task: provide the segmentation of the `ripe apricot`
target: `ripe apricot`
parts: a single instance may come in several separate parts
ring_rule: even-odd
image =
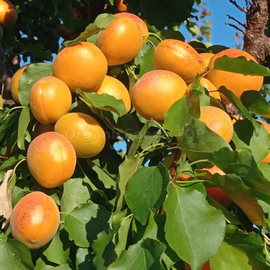
[[[55,131],[61,134],[67,138],[73,146],[76,152],[77,157],[82,158],[87,158],[95,156],[101,152],[104,147],[106,139],[105,133],[101,125],[92,117],[84,113],[74,112],[63,116],[56,122],[55,127]]]
[[[232,202],[232,201],[228,196],[221,188],[217,187],[207,187],[206,189],[207,195],[221,204],[226,207],[228,207]],[[216,173],[224,176],[225,174],[223,171],[216,166],[214,166],[210,168],[205,168],[201,170],[203,171],[207,171],[212,175],[216,174]]]
[[[168,111],[174,102],[180,99],[186,94],[187,90],[187,86],[183,79],[175,73],[170,71],[164,70],[154,70],[146,73],[136,82],[132,90],[131,95],[131,99],[134,106],[138,113],[142,116],[147,119],[153,119],[159,122],[163,122],[165,115]]]
[[[268,132],[270,135],[270,125],[268,123],[258,120],[256,121],[259,122]],[[270,151],[265,158],[258,163],[270,163]]]
[[[197,74],[202,74],[205,69],[203,61],[198,52],[192,47],[188,44],[182,41],[173,39],[166,39],[159,43],[154,52],[153,60],[156,69],[159,69],[172,71],[179,75],[187,84],[192,83]]]
[[[216,54],[210,53],[204,52],[206,53],[199,53],[199,54],[201,57],[204,63],[204,65],[206,69],[208,68],[210,59]]]
[[[29,102],[31,110],[34,116],[37,120],[43,124],[50,124],[54,123],[63,115],[67,113],[70,109],[72,101],[72,97],[68,87],[64,82],[57,78],[52,76],[48,76],[40,79],[32,86],[30,93],[30,102]]]
[[[98,36],[96,44],[105,55],[109,66],[119,65],[124,64],[134,59],[141,49],[143,42],[143,37],[142,32],[139,25],[135,21],[130,18],[125,16],[121,17],[117,17],[111,21],[106,25],[105,29],[100,32]]]
[[[216,87],[218,90],[221,86],[225,86],[228,89],[232,91],[239,100],[243,92],[249,90],[255,90],[259,91],[261,89],[263,82],[263,76],[259,76],[245,75],[238,73],[231,72],[219,70],[213,70],[215,61],[219,58],[226,55],[231,58],[235,58],[237,57],[244,56],[248,60],[256,61],[250,54],[244,51],[236,49],[227,49],[218,53],[210,59],[209,66],[210,71],[207,75],[207,79],[211,81]],[[220,96],[224,100],[229,100],[223,95]]]
[[[228,143],[231,141],[233,134],[233,124],[230,117],[229,116],[225,111],[219,108],[211,106],[204,106],[200,108],[200,116],[199,120],[205,123],[209,129],[216,133],[220,136]]]
[[[82,42],[65,48],[58,53],[53,63],[53,75],[66,83],[72,93],[74,93],[76,89],[80,88],[82,91],[89,92],[95,91],[101,84],[107,72],[107,62],[105,57],[97,46],[89,42]]]
[[[202,267],[200,270],[211,270],[210,266],[210,262],[208,260]],[[186,262],[185,265],[185,270],[191,270],[191,268]]]
[[[11,82],[11,94],[13,99],[16,103],[20,104],[18,94],[19,96],[19,80],[21,76],[24,71],[29,65],[28,64],[21,67],[16,71],[12,77]]]
[[[55,132],[45,132],[34,139],[30,144],[27,151],[27,161],[28,167],[33,176],[40,185],[46,188],[53,188],[58,186],[62,184],[70,178],[73,174],[75,169],[76,163],[76,154],[74,148],[70,142],[66,137],[59,133]]]
[[[0,3],[0,26],[5,27],[11,26],[17,22],[18,16],[18,12],[10,1],[6,0],[1,0]]]
[[[143,36],[143,42],[146,43],[149,36],[148,29],[148,28],[145,22],[138,16],[134,14],[127,12],[120,12],[122,13],[118,13],[114,14],[114,16],[119,17],[128,17],[137,22],[142,32]]]
[[[119,80],[113,77],[109,76],[106,75],[106,76],[101,85],[96,91],[97,94],[101,94],[100,95],[105,93],[115,97],[116,99],[121,100],[124,102],[126,110],[126,113],[128,113],[131,107],[131,102],[129,93],[125,85]]]
[[[11,214],[10,221],[10,226],[11,232],[14,238],[19,241],[23,243],[30,249],[37,249],[47,244],[54,236],[58,229],[60,221],[60,213],[58,208],[54,200],[49,196],[42,192],[38,191],[35,191],[28,194],[19,200],[13,209]]]
[[[56,124],[52,123],[54,124],[50,124],[46,125],[39,122],[37,122],[34,129],[34,137],[38,137],[37,136],[49,131],[54,131],[54,125]]]
[[[117,9],[122,12],[127,11],[127,5],[123,3],[125,1],[123,0],[114,0],[114,4],[115,4]]]

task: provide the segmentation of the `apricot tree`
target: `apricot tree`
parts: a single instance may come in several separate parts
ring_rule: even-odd
[[[155,1],[131,0],[117,1],[77,0],[29,1],[15,0],[11,3],[3,0],[18,14],[15,24],[3,25],[3,38],[1,42],[0,73],[3,101],[0,112],[0,263],[7,269],[99,269],[146,269],[191,269],[234,270],[269,269],[270,261],[270,174],[269,155],[270,151],[268,87],[267,30],[259,36],[265,41],[260,50],[256,50],[256,24],[249,20],[260,17],[257,25],[266,27],[269,1],[247,1],[247,6],[242,8],[234,1],[227,0],[247,14],[244,50],[231,48],[203,41],[202,35],[197,35],[197,40],[186,40],[179,30],[180,25],[194,26],[197,7],[202,1]]]

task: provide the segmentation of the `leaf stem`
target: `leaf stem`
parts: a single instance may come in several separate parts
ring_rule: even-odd
[[[139,154],[141,158],[145,153],[146,151],[147,153],[150,149],[150,152],[153,147],[154,149],[154,150],[163,148],[167,146],[167,143],[159,143],[152,145],[146,148]]]
[[[170,141],[171,141],[171,137],[169,135],[166,131],[161,124],[154,120],[152,121],[162,130],[165,135],[167,140]]]
[[[148,36],[153,36],[157,38],[161,43],[163,40],[161,37],[156,34],[152,32],[147,33],[150,35]],[[148,41],[149,41],[149,40],[148,39]]]

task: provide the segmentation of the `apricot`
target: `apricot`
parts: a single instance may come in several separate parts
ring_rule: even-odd
[[[106,76],[101,85],[96,91],[96,93],[100,95],[103,94],[107,94],[113,96],[118,100],[122,100],[124,103],[126,109],[126,113],[128,113],[130,110],[131,106],[131,102],[129,93],[125,85],[119,80],[113,77],[109,76],[106,75]]]
[[[268,123],[258,120],[256,121],[259,122],[268,132],[270,135],[270,125]],[[270,151],[265,158],[258,163],[270,163]]]
[[[96,90],[101,84],[107,72],[107,61],[104,55],[97,46],[89,42],[82,42],[62,49],[57,55],[53,63],[53,75],[61,80],[66,83],[72,93],[75,93],[75,90],[79,88],[83,91],[88,92],[92,92]]]
[[[191,83],[195,78],[197,74],[201,74],[205,71],[204,63],[201,57],[197,51],[192,47],[188,44],[182,41],[173,39],[165,39],[157,45],[156,49],[155,49],[153,58],[154,64],[156,69],[168,70],[174,72],[180,76],[187,84]]]
[[[259,76],[245,75],[238,73],[231,72],[219,70],[213,70],[215,61],[219,58],[226,55],[231,58],[235,58],[237,57],[244,56],[248,61],[252,61],[256,62],[256,60],[248,53],[244,51],[236,49],[227,49],[218,53],[210,59],[209,66],[210,71],[207,75],[207,79],[213,83],[218,90],[221,86],[225,86],[228,89],[232,91],[239,100],[244,91],[250,90],[254,90],[259,91],[263,84],[263,76]],[[220,96],[224,100],[229,100],[223,95]]]
[[[205,69],[208,69],[209,65],[209,63],[210,59],[216,54],[206,52],[204,53],[199,53],[199,54],[201,57],[204,63]]]
[[[170,71],[164,70],[154,70],[146,73],[136,82],[131,92],[131,98],[133,105],[137,111],[140,115],[147,119],[153,119],[158,122],[163,123],[165,115],[173,104],[175,102],[180,99],[186,94],[187,90],[187,86],[184,80],[179,76],[175,73]]]
[[[202,267],[200,270],[211,270],[210,266],[210,262],[208,260]],[[191,270],[191,268],[186,262],[185,265],[185,270]]]
[[[55,132],[45,132],[34,139],[30,144],[27,151],[27,161],[28,167],[31,173],[38,183],[42,186],[46,188],[53,188],[58,186],[70,179],[74,172],[76,164],[76,154],[74,148],[70,142],[66,137],[59,133]]]
[[[58,208],[54,200],[49,196],[42,192],[38,191],[35,191],[28,194],[19,200],[13,209],[11,214],[10,221],[10,227],[12,235],[15,239],[23,243],[30,249],[37,249],[47,244],[54,236],[58,229],[60,222],[60,213]]]
[[[132,19],[125,16],[121,17],[121,16],[115,18],[106,25],[105,29],[100,32],[98,36],[96,44],[105,55],[109,66],[119,65],[124,64],[134,59],[140,51],[143,43],[143,37],[142,32],[139,25]]]
[[[206,190],[208,196],[221,204],[226,207],[228,207],[232,202],[232,201],[228,196],[221,188],[217,187],[207,187]],[[203,171],[207,171],[212,175],[216,174],[216,173],[221,175],[224,176],[225,174],[223,171],[216,166],[214,166],[210,168],[205,168],[201,170]]]
[[[88,158],[93,157],[99,154],[103,149],[105,145],[106,139],[105,133],[102,127],[97,120],[90,116],[84,113],[74,112],[63,116],[56,122],[55,127],[55,131],[61,134],[66,137],[73,146],[76,152],[77,157],[82,158]]]
[[[72,97],[68,87],[64,82],[57,78],[52,76],[48,76],[40,79],[32,86],[30,93],[30,100],[29,102],[31,110],[34,116],[40,123],[45,124],[50,124],[54,123],[63,115],[67,113],[70,109],[72,101]]]
[[[16,71],[12,77],[11,82],[11,94],[13,99],[16,103],[20,104],[19,99],[19,80],[21,76],[24,71],[29,65],[30,64],[28,64],[21,67]]]
[[[114,0],[114,4],[115,4],[117,9],[122,12],[127,11],[127,5],[123,3],[125,1],[123,0]]]
[[[50,124],[46,125],[39,122],[37,122],[34,128],[34,137],[38,137],[37,136],[49,131],[54,131],[54,125],[56,124],[52,123],[54,124]]]
[[[138,16],[134,14],[127,12],[120,12],[122,13],[118,13],[114,14],[114,16],[119,17],[128,17],[135,21],[139,26],[141,30],[143,37],[143,42],[146,43],[149,36],[148,29],[148,28],[145,22]]]
[[[211,130],[220,136],[228,143],[231,141],[233,134],[233,124],[229,115],[223,110],[219,108],[212,106],[204,106],[200,108],[200,116],[199,120],[205,123],[210,130]]]
[[[14,6],[10,1],[6,0],[2,0],[1,2],[0,0],[0,26],[2,27],[6,27],[14,25],[17,21],[18,17],[18,12]]]

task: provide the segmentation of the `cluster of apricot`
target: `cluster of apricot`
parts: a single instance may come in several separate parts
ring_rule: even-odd
[[[155,49],[153,59],[155,69],[144,74],[135,84],[130,93],[122,82],[116,78],[108,75],[108,66],[121,65],[127,63],[135,58],[148,38],[148,29],[145,23],[138,16],[125,12],[117,14],[98,35],[96,43],[82,42],[64,48],[57,55],[53,63],[52,76],[43,77],[32,86],[29,103],[32,112],[37,121],[35,128],[36,136],[29,146],[27,152],[27,163],[30,171],[39,184],[46,188],[53,188],[62,184],[72,176],[76,166],[77,158],[90,158],[100,154],[106,142],[105,132],[99,121],[89,115],[79,112],[71,112],[72,98],[78,88],[84,92],[95,92],[99,94],[108,94],[124,102],[126,113],[130,111],[132,105],[141,116],[147,119],[153,119],[162,124],[165,116],[172,104],[186,95],[191,88],[197,74],[201,75],[200,83],[209,91],[209,95],[214,99],[227,99],[218,93],[217,89],[222,85],[233,91],[238,98],[246,90],[260,90],[264,79],[260,76],[247,76],[213,69],[215,60],[224,55],[232,57],[244,56],[249,60],[255,61],[250,55],[242,51],[234,49],[225,50],[215,55],[199,53],[187,43],[173,39],[166,39],[160,42]],[[19,201],[14,210],[15,214],[11,221],[11,228],[14,237],[23,242],[30,248],[37,248],[47,243],[53,236],[59,226],[59,218],[54,219],[54,226],[43,234],[47,236],[42,241],[34,240],[31,233],[27,239],[24,222],[28,223],[32,219],[45,221],[46,214],[30,218],[32,209],[27,209],[29,215],[23,215],[24,210]],[[229,143],[233,134],[233,125],[230,117],[223,108],[212,106],[205,106],[200,108],[200,120]],[[19,103],[18,92],[18,81],[22,73],[27,66],[24,66],[15,73],[12,79],[12,95],[15,101]],[[29,206],[38,204],[30,197],[31,193],[28,198],[34,201]],[[53,210],[56,217],[60,213]],[[50,200],[46,197],[46,203]],[[205,75],[206,70],[210,71]],[[56,208],[52,205],[52,209]]]

